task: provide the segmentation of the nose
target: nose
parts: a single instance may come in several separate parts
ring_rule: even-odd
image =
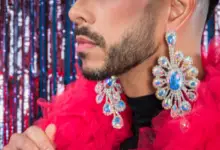
[[[87,4],[83,3],[81,3],[83,2],[79,0],[77,1],[76,1],[74,5],[72,7],[69,12],[69,16],[70,20],[76,24],[78,26],[80,26],[86,24],[93,24],[94,22],[94,18],[90,10],[88,9],[87,8]]]

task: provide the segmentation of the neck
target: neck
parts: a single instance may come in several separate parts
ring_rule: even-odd
[[[153,67],[157,64],[157,59],[161,56],[168,56],[168,51],[166,47],[165,46],[162,48],[158,49],[156,53],[152,56],[143,62],[126,73],[120,76],[119,77],[120,80],[125,93],[128,97],[138,97],[148,95],[155,93],[156,89],[152,86],[153,77],[152,72]],[[199,78],[200,80],[203,76],[203,71],[200,54],[198,55],[198,51],[200,53],[200,42],[196,42],[199,44],[192,43],[191,45],[186,42],[185,43],[181,43],[177,44],[177,50],[180,46],[182,50],[183,48],[183,52],[185,56],[190,56],[193,58],[194,62],[194,66],[196,66],[199,70]]]
[[[127,96],[130,97],[138,97],[147,95],[155,93],[155,90],[152,85],[153,77],[152,73],[152,69],[155,65],[156,63],[156,59],[158,55],[153,55],[155,56],[152,56],[143,62],[126,73],[120,76],[119,77],[121,83],[124,91]]]

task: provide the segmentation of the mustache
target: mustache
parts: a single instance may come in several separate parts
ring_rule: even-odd
[[[90,39],[95,42],[96,45],[102,48],[106,48],[106,43],[104,37],[99,34],[95,32],[90,31],[90,29],[86,27],[82,27],[80,28],[76,27],[75,30],[75,36],[79,36],[79,35],[88,37]]]

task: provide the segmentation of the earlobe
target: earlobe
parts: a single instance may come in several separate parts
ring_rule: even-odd
[[[187,21],[190,16],[191,18],[191,16],[195,9],[196,5],[196,0],[171,0],[170,13],[169,11],[168,25],[167,27],[168,29],[177,30]]]

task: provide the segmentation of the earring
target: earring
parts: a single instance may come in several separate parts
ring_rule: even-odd
[[[102,103],[105,98],[105,103],[103,107],[103,111],[104,115],[108,116],[113,115],[113,117],[112,124],[113,128],[120,129],[123,127],[124,123],[122,118],[120,114],[120,112],[122,112],[126,109],[126,105],[124,101],[121,98],[122,89],[120,84],[118,82],[117,84],[117,79],[116,77],[112,77],[103,81],[99,81],[95,87],[95,91],[97,94],[96,99],[96,103],[98,104]]]
[[[153,81],[153,86],[157,89],[156,93],[156,97],[160,100],[162,100],[162,105],[165,110],[171,110],[170,114],[172,118],[175,118],[183,116],[191,112],[192,108],[191,103],[196,101],[197,97],[196,89],[199,83],[199,81],[197,78],[199,72],[197,68],[193,66],[193,62],[192,58],[188,56],[184,57],[184,54],[180,51],[175,51],[176,37],[177,39],[176,32],[166,32],[166,41],[168,45],[169,53],[169,61],[167,57],[163,56],[158,59],[158,65],[154,67],[152,72],[155,77]]]

